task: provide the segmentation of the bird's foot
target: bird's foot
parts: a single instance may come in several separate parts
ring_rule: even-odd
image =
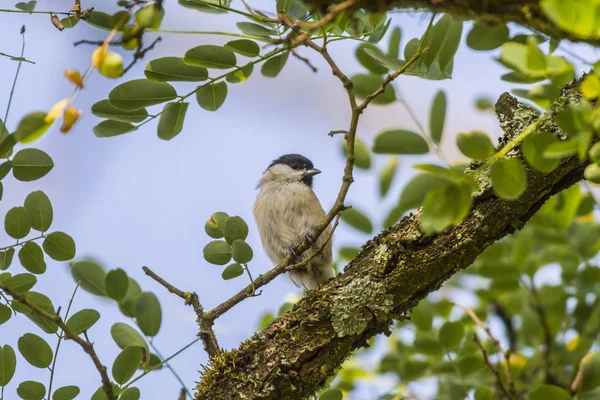
[[[292,255],[295,260],[299,260],[300,258],[300,254],[297,249],[296,246],[291,245],[288,249],[289,249],[290,254]]]
[[[314,238],[310,232],[305,235],[305,239],[311,246],[315,246],[316,242]]]

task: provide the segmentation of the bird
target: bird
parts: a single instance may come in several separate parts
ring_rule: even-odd
[[[312,291],[335,275],[332,265],[332,254],[331,225],[328,225],[315,242],[310,232],[325,220],[326,214],[312,188],[314,176],[321,173],[309,159],[299,154],[285,154],[274,160],[264,172],[257,186],[259,192],[254,203],[253,212],[263,247],[270,260],[276,265],[290,254],[299,262],[318,253],[306,264],[287,273],[296,286]],[[305,238],[312,246],[302,254],[298,254],[296,248]]]

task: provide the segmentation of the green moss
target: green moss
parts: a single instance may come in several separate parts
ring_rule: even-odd
[[[384,287],[371,281],[368,277],[362,277],[352,281],[342,289],[338,295],[334,296],[332,300],[337,306],[331,310],[332,325],[338,336],[343,337],[349,335],[360,334],[367,328],[369,320],[376,318],[384,318],[393,309],[393,296],[386,293]]]

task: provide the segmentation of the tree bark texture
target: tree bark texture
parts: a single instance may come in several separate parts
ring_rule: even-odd
[[[366,243],[354,261],[346,266],[344,272],[328,283],[300,300],[293,309],[271,323],[264,331],[257,333],[234,350],[220,353],[211,360],[197,387],[196,399],[210,400],[243,399],[305,399],[321,388],[355,350],[365,346],[370,338],[381,333],[389,334],[392,321],[406,319],[414,306],[429,293],[435,291],[451,276],[470,265],[488,246],[521,228],[551,196],[581,180],[586,163],[573,156],[562,160],[558,168],[546,175],[527,167],[528,185],[524,194],[516,201],[504,201],[494,195],[486,168],[475,171],[480,190],[475,194],[471,212],[462,223],[439,234],[425,236],[420,229],[420,211],[415,212]],[[496,105],[496,112],[504,133],[499,143],[506,143],[539,117],[536,111],[504,93]],[[562,94],[547,112],[549,117],[536,130],[562,135],[554,121],[556,114],[572,103],[579,101],[579,79],[564,87]],[[509,153],[510,157],[522,157],[518,148]]]

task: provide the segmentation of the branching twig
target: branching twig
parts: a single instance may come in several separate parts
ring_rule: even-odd
[[[501,377],[498,371],[491,363],[489,359],[486,351],[484,347],[480,341],[476,333],[473,333],[473,340],[479,348],[484,358],[484,362],[490,371],[494,374],[495,378],[497,384],[505,395],[506,395],[507,399],[514,399],[507,389],[504,385],[502,381]]]
[[[318,70],[310,61],[308,58],[302,56],[294,49],[292,49],[291,52],[293,56],[294,56],[305,63],[312,71],[316,73]]]
[[[197,316],[197,322],[199,329],[198,335],[203,342],[206,352],[212,357],[220,352],[220,349],[216,337],[212,328],[214,320],[207,318],[202,306],[196,293],[194,292],[184,292],[172,285],[156,274],[145,265],[142,269],[146,274],[164,287],[170,292],[176,295],[184,300],[186,305],[191,305]]]
[[[84,351],[89,355],[98,371],[101,376],[102,386],[108,400],[115,400],[115,396],[113,392],[113,388],[107,373],[106,367],[100,361],[94,349],[93,343],[88,340],[83,339],[72,331],[58,314],[52,314],[45,311],[29,301],[24,295],[16,292],[4,284],[0,283],[0,289],[11,296],[14,299],[27,306],[36,314],[40,317],[48,321],[54,322],[57,326],[61,328],[67,338],[71,339],[81,346]]]
[[[123,70],[123,75],[134,65],[135,65],[138,60],[143,58],[147,52],[153,49],[158,42],[162,41],[162,39],[159,35],[150,45],[144,49],[139,49],[134,53],[134,57],[130,64]],[[140,45],[141,43],[141,37],[140,40]]]
[[[21,28],[20,32],[22,39],[22,47],[20,57],[10,93],[4,120],[3,123],[3,129],[0,133],[0,139],[2,139],[5,134],[8,134],[8,128],[6,127],[7,121],[16,84],[19,74],[23,60],[25,48],[25,27],[24,24]]]
[[[557,378],[551,373],[551,362],[550,358],[553,342],[553,337],[549,323],[544,309],[541,304],[541,298],[532,278],[530,284],[530,289],[533,297],[532,306],[540,321],[540,324],[542,328],[544,340],[544,349],[543,353],[545,377],[546,383],[551,384],[555,384],[559,383]]]
[[[503,324],[505,328],[507,337],[509,342],[509,348],[512,352],[516,349],[518,337],[514,325],[513,321],[511,317],[506,310],[501,304],[495,302],[492,304],[494,313],[499,317]]]

